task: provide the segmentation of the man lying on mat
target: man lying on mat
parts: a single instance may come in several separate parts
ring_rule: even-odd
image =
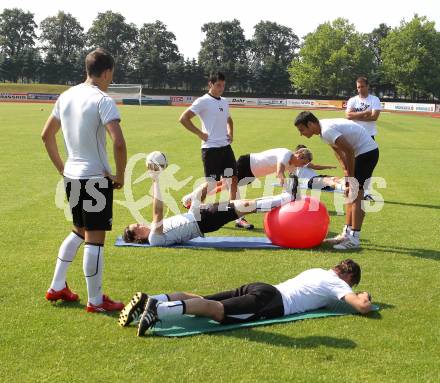
[[[120,326],[126,326],[135,320],[139,320],[137,336],[143,336],[147,330],[157,322],[163,319],[177,318],[186,314],[207,317],[223,324],[246,322],[279,317],[313,310],[326,307],[336,300],[343,300],[361,314],[366,314],[372,310],[371,297],[368,292],[353,293],[352,287],[360,283],[361,275],[360,265],[348,258],[329,270],[317,268],[305,271],[293,278],[279,284],[275,285],[258,282],[244,285],[236,289],[202,297],[191,293],[181,293],[163,294],[152,296],[140,292],[136,293],[120,313],[119,322]]]
[[[187,213],[177,215],[163,219],[163,202],[160,195],[159,174],[150,171],[153,181],[153,216],[151,228],[141,223],[131,224],[124,229],[123,240],[127,243],[148,243],[152,246],[169,246],[186,242],[194,238],[204,236],[205,233],[217,231],[227,223],[234,221],[238,218],[250,213],[261,212],[265,212],[295,200],[297,192],[298,179],[294,174],[286,184],[286,191],[281,194],[275,196],[252,200],[235,200],[228,202],[221,203],[203,204],[193,203],[190,209]]]

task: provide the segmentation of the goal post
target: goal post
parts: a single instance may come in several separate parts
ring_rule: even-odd
[[[117,103],[123,103],[135,105],[135,104],[142,105],[142,84],[110,84],[107,91],[107,94],[114,99]]]

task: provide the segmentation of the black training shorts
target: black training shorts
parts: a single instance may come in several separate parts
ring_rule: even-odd
[[[359,184],[359,189],[363,189],[364,184],[366,180],[370,179],[376,166],[379,158],[379,149],[377,148],[373,150],[359,155],[355,159],[355,175],[354,175],[357,180]]]
[[[237,175],[237,166],[235,156],[233,151],[230,145],[216,148],[202,148],[202,160],[204,168],[205,178],[212,178],[219,182],[221,178],[229,178]]]
[[[240,156],[237,162],[237,174],[239,186],[243,186],[249,184],[254,181],[256,177],[254,175],[251,170],[250,161],[250,154],[248,154]]]
[[[238,218],[237,214],[234,207],[233,203],[215,203],[209,204],[201,205],[200,210],[200,219],[198,222],[199,230],[203,233],[213,232],[218,230],[226,224],[235,220]]]
[[[112,182],[109,178],[77,179],[71,179],[64,176],[64,183],[67,197],[73,218],[73,224],[77,227],[84,228],[89,231],[110,231],[112,228],[112,217],[113,191]]]

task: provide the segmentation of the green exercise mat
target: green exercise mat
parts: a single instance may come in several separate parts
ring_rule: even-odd
[[[191,316],[183,316],[177,319],[161,321],[155,324],[150,333],[160,336],[173,337],[179,337],[195,335],[206,333],[232,330],[242,328],[259,326],[277,323],[283,323],[301,320],[334,316],[340,316],[344,315],[357,314],[357,312],[348,305],[342,302],[338,302],[333,305],[326,308],[282,317],[235,324],[221,324],[207,318]],[[373,311],[378,311],[380,307],[373,305]]]

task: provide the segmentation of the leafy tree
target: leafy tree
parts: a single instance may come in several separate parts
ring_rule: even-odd
[[[125,22],[125,17],[119,13],[115,13],[111,11],[98,14],[87,34],[89,45],[91,49],[99,48],[103,48],[109,51],[114,57],[116,65],[114,76],[114,82],[123,82],[130,77],[132,70],[132,58],[134,54],[133,49],[137,36],[137,29],[135,25],[131,23],[129,24]]]
[[[359,75],[370,75],[372,68],[373,52],[367,47],[364,36],[356,31],[353,24],[349,23],[346,19],[339,18],[331,22],[327,22],[318,26],[315,31],[306,35],[298,57],[294,58],[289,70],[294,87],[299,89],[306,93],[311,94],[315,93],[333,95],[344,95],[352,91],[355,78]]]
[[[193,58],[192,60],[188,59],[185,61],[184,74],[184,86],[185,90],[198,91],[202,90],[202,89],[206,88],[206,77],[203,68],[198,64],[197,60]]]
[[[58,75],[58,82],[68,83],[74,81],[78,81],[82,79],[84,70],[82,60],[84,57],[85,36],[83,27],[79,23],[71,14],[60,11],[56,16],[46,18],[41,22],[40,27],[42,32],[40,38],[43,44],[42,49],[49,57],[49,64],[45,69],[53,71],[54,69],[53,65],[57,66],[56,71]]]
[[[230,87],[242,90],[247,88],[249,72],[249,61],[248,57],[249,51],[249,42],[245,39],[244,32],[238,20],[234,19],[233,21],[215,22],[206,23],[202,27],[202,31],[206,34],[205,38],[201,43],[198,62],[203,67],[206,74],[213,71],[222,71],[225,73],[227,82]]]
[[[440,98],[440,33],[436,31],[434,22],[428,21],[426,17],[420,17],[416,14],[410,22],[402,21],[399,27],[395,28],[383,39],[381,44],[383,65],[383,70],[386,78],[395,84],[399,92],[405,95],[410,95],[414,100],[418,97],[425,97],[431,94]]]

